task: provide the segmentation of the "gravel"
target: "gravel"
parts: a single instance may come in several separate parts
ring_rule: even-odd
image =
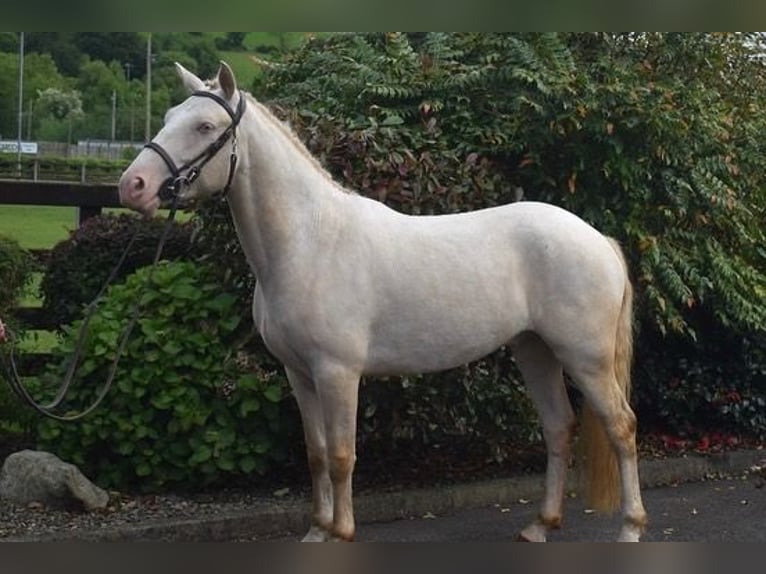
[[[174,521],[192,520],[196,521],[245,513],[249,510],[262,507],[267,502],[284,502],[298,497],[300,493],[294,493],[289,489],[280,489],[273,495],[255,494],[238,491],[223,491],[212,494],[186,497],[175,495],[127,496],[112,492],[108,507],[104,511],[90,512],[75,508],[65,509],[48,507],[38,503],[21,506],[0,499],[0,541],[10,541],[26,539],[57,539],[75,537],[79,534],[119,529],[127,526]]]

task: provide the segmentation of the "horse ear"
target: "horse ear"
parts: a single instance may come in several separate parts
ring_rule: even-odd
[[[218,75],[219,84],[224,93],[226,99],[231,100],[237,89],[237,84],[235,76],[229,65],[225,62],[221,60]]]
[[[176,62],[175,63],[176,70],[188,92],[191,93],[205,89],[205,85],[203,81],[185,68],[180,63]]]

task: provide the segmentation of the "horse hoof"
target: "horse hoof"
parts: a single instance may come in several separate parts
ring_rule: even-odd
[[[544,526],[537,522],[535,522],[522,530],[517,536],[516,540],[522,542],[546,542],[546,530]]]
[[[328,541],[332,539],[328,532],[324,529],[320,527],[316,526],[312,526],[306,535],[303,537],[302,542],[324,542]]]

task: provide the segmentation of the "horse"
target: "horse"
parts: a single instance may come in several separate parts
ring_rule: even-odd
[[[547,453],[544,493],[538,515],[517,536],[524,541],[545,541],[550,529],[560,527],[567,472],[576,422],[563,377],[565,371],[583,396],[586,451],[586,471],[594,508],[615,509],[621,503],[620,541],[638,541],[647,522],[639,485],[636,443],[636,418],[629,404],[632,351],[632,289],[626,262],[619,245],[570,212],[546,203],[523,201],[466,213],[410,216],[342,187],[314,158],[293,131],[250,94],[239,89],[232,69],[222,61],[215,78],[206,82],[176,63],[177,71],[190,96],[167,111],[162,129],[123,173],[118,184],[122,205],[152,216],[169,190],[183,201],[198,201],[224,190],[240,243],[256,281],[252,306],[253,321],[268,349],[282,362],[301,415],[312,486],[311,525],[304,541],[353,540],[355,535],[352,489],[360,377],[441,371],[478,359],[505,345],[510,348],[541,421]]]

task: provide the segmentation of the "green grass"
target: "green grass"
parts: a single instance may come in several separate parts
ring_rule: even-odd
[[[259,53],[258,48],[269,46],[279,49],[292,49],[296,48],[306,41],[307,35],[301,32],[278,33],[266,32],[249,32],[245,39],[244,44],[247,51],[219,51],[220,57],[231,66],[238,80],[239,85],[246,90],[251,90],[254,79],[262,74],[262,68],[252,60],[251,55],[257,55],[267,61],[277,59],[277,55]],[[210,33],[216,36],[223,33]]]
[[[16,240],[24,249],[50,249],[69,236],[69,232],[77,227],[77,208],[73,207],[32,206],[16,205],[0,205],[0,234]],[[179,211],[176,217],[176,221],[186,221],[192,217],[192,212]],[[110,214],[133,213],[129,210],[122,208],[108,208],[103,211]],[[157,217],[167,218],[167,210],[159,210]]]
[[[0,210],[0,234],[17,240],[21,246],[27,249],[48,249],[52,247],[58,242],[68,237],[69,231],[75,228],[76,222],[77,209],[72,207],[31,206],[14,205],[1,205]]]

